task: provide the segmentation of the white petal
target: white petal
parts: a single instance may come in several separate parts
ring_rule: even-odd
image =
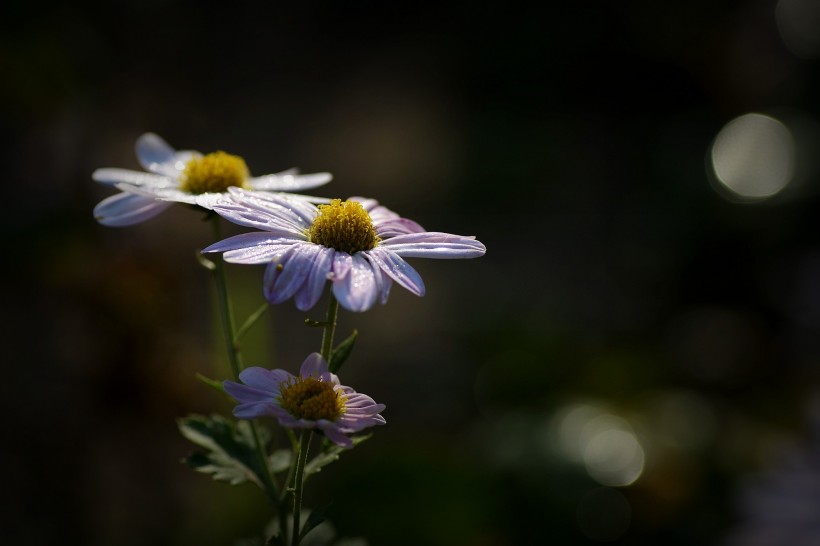
[[[109,185],[114,185],[119,183],[123,183],[136,186],[153,187],[160,188],[175,187],[178,183],[169,177],[156,174],[117,168],[103,168],[95,170],[91,177],[98,182]]]
[[[178,171],[174,167],[175,150],[169,144],[156,134],[152,133],[146,133],[139,137],[136,143],[135,148],[137,158],[141,165],[148,171],[168,176],[175,177]]]
[[[195,205],[197,196],[174,188],[160,188],[141,186],[132,186],[125,184],[115,184],[115,187],[123,191],[157,199],[164,201],[178,202]]]
[[[171,203],[156,200],[152,198],[128,192],[123,192],[106,198],[95,207],[94,215],[98,222],[106,226],[119,227],[133,225],[152,218],[169,207]]]
[[[249,180],[250,185],[254,190],[281,191],[294,192],[317,187],[328,183],[332,178],[331,173],[318,173],[303,175],[299,175],[287,173],[285,174],[273,174],[254,177]]]
[[[195,203],[199,206],[213,211],[214,206],[227,203],[228,197],[228,193],[204,193],[195,195]]]
[[[486,247],[472,236],[461,236],[447,233],[435,232],[424,232],[401,235],[381,241],[380,246],[387,248],[403,257],[420,257],[444,259],[458,259],[479,257],[485,254]]]
[[[422,279],[418,272],[403,259],[395,253],[385,248],[376,248],[366,252],[382,271],[399,284],[417,296],[423,296],[425,293],[425,287]]]

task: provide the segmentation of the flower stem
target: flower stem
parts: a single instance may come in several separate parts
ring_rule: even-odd
[[[227,285],[223,258],[220,257],[214,260],[214,277],[216,285],[218,303],[220,312],[221,322],[230,364],[234,377],[237,381],[240,372],[243,368],[239,348],[236,342],[234,332],[234,321],[230,301],[227,290]],[[221,240],[220,220],[218,216],[213,216],[212,222],[215,240]]]
[[[338,302],[333,294],[331,289],[329,303],[326,316],[321,348],[321,354],[329,366],[333,348],[333,339],[337,323],[338,307]]]
[[[297,457],[295,474],[294,479],[294,486],[292,540],[292,546],[298,546],[300,542],[300,526],[301,508],[304,480],[304,470],[313,433],[312,431],[300,432],[299,449]]]
[[[239,374],[243,368],[240,349],[234,327],[233,315],[227,288],[227,284],[223,259],[219,256],[214,262],[214,273],[223,332],[229,360],[234,377],[238,381]],[[266,450],[261,441],[256,421],[250,420],[249,422],[263,475],[259,478],[263,481],[263,488],[274,505],[278,506],[279,493],[278,487],[270,472]],[[215,241],[221,240],[220,220],[219,216],[214,215],[212,222]],[[254,321],[261,313],[256,311]]]

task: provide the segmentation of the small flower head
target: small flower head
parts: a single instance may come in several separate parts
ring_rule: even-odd
[[[310,242],[350,254],[373,249],[380,240],[374,228],[371,217],[360,203],[356,201],[333,199],[330,204],[318,205],[318,214],[308,230],[308,238]]]
[[[249,189],[247,183],[249,172],[245,161],[239,156],[228,154],[222,151],[218,151],[201,157],[194,157],[187,162],[180,178],[180,190],[193,194],[226,192],[229,187],[237,187]]]
[[[249,419],[267,416],[276,418],[281,425],[286,428],[319,430],[333,442],[343,447],[352,447],[353,443],[348,435],[372,426],[384,424],[385,420],[380,414],[386,407],[382,404],[378,404],[368,396],[341,385],[337,376],[329,372],[326,361],[316,352],[307,357],[300,369],[299,377],[280,369],[269,370],[259,367],[253,367],[243,370],[239,376],[241,383],[225,380],[224,388],[238,403],[233,412],[237,418]]]
[[[141,136],[136,142],[136,156],[146,172],[115,168],[97,169],[92,175],[93,179],[100,183],[113,186],[122,192],[104,199],[94,208],[94,216],[101,223],[108,226],[127,226],[145,221],[159,214],[176,202],[199,206],[210,210],[217,203],[227,198],[228,188],[239,188],[270,192],[297,192],[322,185],[331,180],[330,173],[299,175],[296,169],[252,178],[244,160],[240,157],[219,151],[204,156],[196,151],[176,151],[157,135],[148,133]],[[321,201],[325,200],[290,193],[291,198]]]
[[[318,302],[327,282],[331,282],[333,294],[343,308],[357,312],[369,310],[376,302],[386,303],[393,281],[418,296],[424,296],[425,287],[420,275],[404,259],[412,256],[445,259],[472,258],[482,256],[486,250],[483,244],[472,237],[439,232],[427,232],[416,222],[402,217],[371,199],[351,198],[346,201],[336,199],[327,205],[316,206],[280,195],[262,194],[232,188],[228,191],[232,199],[214,206],[216,212],[234,223],[263,230],[231,237],[208,247],[202,252],[222,252],[226,262],[249,264],[267,264],[263,285],[264,294],[270,303],[276,304],[293,297],[299,310],[308,310]]]
[[[281,407],[293,416],[300,419],[315,420],[323,419],[334,421],[344,413],[345,407],[345,396],[339,391],[334,390],[332,384],[321,380],[313,376],[304,377],[295,377],[280,385],[279,403]]]

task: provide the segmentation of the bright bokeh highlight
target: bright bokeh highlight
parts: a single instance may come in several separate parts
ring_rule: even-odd
[[[756,113],[749,113],[736,118],[723,127],[712,144],[710,156],[711,167],[720,189],[728,190],[728,196],[743,201],[755,201],[772,197],[784,189],[794,177],[795,165],[795,141],[789,129],[782,123],[773,117]]]

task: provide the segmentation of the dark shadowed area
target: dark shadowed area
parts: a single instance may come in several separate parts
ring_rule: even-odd
[[[242,154],[254,175],[295,168],[333,172],[334,181],[314,193],[328,197],[369,196],[431,230],[476,235],[488,248],[477,260],[409,260],[428,285],[422,299],[395,285],[388,304],[363,314],[341,313],[339,339],[358,329],[358,345],[342,372],[343,382],[387,405],[387,425],[308,482],[306,507],[325,506],[338,538],[366,537],[370,546],[489,546],[563,544],[776,546],[820,543],[820,376],[820,174],[814,160],[820,147],[820,11],[810,0],[565,2],[532,9],[502,2],[452,3],[435,7],[377,2],[235,2],[214,8],[195,2],[10,2],[0,8],[0,128],[6,197],[0,221],[3,250],[3,358],[0,540],[3,544],[117,546],[227,545],[261,534],[271,515],[264,496],[250,484],[231,488],[179,463],[194,448],[177,431],[176,419],[191,413],[231,412],[230,402],[194,377],[229,378],[210,273],[197,262],[197,252],[214,241],[203,213],[179,204],[144,224],[117,229],[96,224],[91,209],[114,191],[90,179],[99,166],[139,169],[133,143],[143,132],[156,132],[177,148]],[[243,345],[248,364],[296,370],[307,354],[319,350],[320,332],[303,325],[303,318],[322,319],[327,297],[306,314],[289,301],[271,308]],[[262,266],[226,267],[239,321],[262,304]],[[225,234],[244,231],[225,222]]]

